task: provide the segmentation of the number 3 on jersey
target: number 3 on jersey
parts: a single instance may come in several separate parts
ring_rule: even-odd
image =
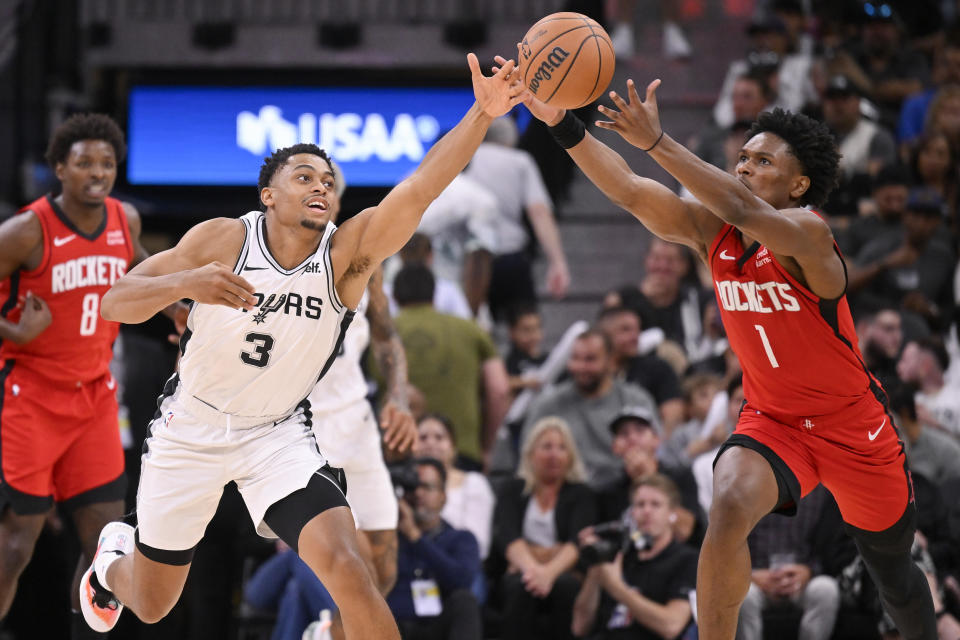
[[[779,368],[779,364],[773,352],[771,345],[762,325],[754,325],[754,327],[759,334],[762,343],[766,354],[771,364],[772,368]]]
[[[270,352],[274,344],[274,339],[271,335],[262,333],[250,333],[245,336],[244,340],[255,345],[254,352],[241,351],[240,358],[244,363],[261,368],[267,366],[270,356]]]

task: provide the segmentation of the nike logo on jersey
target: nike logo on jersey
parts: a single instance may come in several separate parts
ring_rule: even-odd
[[[764,313],[772,313],[776,311],[800,311],[800,306],[789,284],[775,281],[758,283],[752,281],[744,282],[734,280],[730,281],[716,281],[715,283],[721,305],[726,311],[748,311]]]
[[[868,431],[868,437],[871,442],[875,440],[878,435],[885,425],[886,421],[885,417],[883,421],[876,431],[872,432]]]
[[[268,269],[268,267],[256,267],[244,266],[243,271],[264,270]]]
[[[76,234],[72,234],[64,237],[53,237],[53,245],[56,247],[60,247],[68,243],[76,238]]]
[[[116,387],[116,381],[111,375],[109,379],[106,381],[106,385],[109,390],[113,391]]]
[[[720,252],[719,257],[724,260],[736,260],[736,257],[728,255],[726,249],[725,249]]]

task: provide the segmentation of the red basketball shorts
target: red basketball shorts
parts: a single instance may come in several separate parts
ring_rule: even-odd
[[[776,473],[787,486],[793,500],[798,501],[821,483],[834,495],[846,523],[870,531],[883,531],[898,521],[913,498],[913,491],[902,442],[883,405],[870,393],[854,405],[837,414],[789,421],[776,420],[747,403],[741,412],[737,427],[727,444],[755,449],[767,458]]]
[[[56,501],[71,507],[123,499],[126,488],[123,452],[119,436],[115,380],[109,374],[83,385],[53,382],[7,359],[0,371],[0,470],[0,508],[5,501],[20,515],[43,513]]]

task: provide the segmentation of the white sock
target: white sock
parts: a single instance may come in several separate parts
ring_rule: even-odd
[[[108,568],[117,560],[125,555],[121,552],[117,551],[107,551],[99,554],[94,563],[94,568],[100,585],[111,592],[112,590],[106,579]]]

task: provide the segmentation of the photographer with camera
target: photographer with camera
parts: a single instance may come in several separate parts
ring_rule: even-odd
[[[597,562],[590,567],[574,605],[572,628],[574,635],[595,640],[671,640],[680,637],[692,621],[690,594],[696,586],[697,552],[674,538],[671,519],[679,502],[679,491],[671,479],[655,472],[638,480],[632,493],[630,526],[613,523],[586,528],[580,535],[581,557],[586,561],[593,560]]]
[[[445,501],[446,470],[441,462],[433,458],[418,458],[413,461],[418,480],[414,486],[407,474],[393,469],[391,474],[396,485],[403,487],[403,495],[399,503],[397,580],[394,589],[387,595],[387,602],[405,640],[481,640],[481,623],[479,606],[470,589],[480,570],[479,545],[471,532],[452,528],[441,516]]]

